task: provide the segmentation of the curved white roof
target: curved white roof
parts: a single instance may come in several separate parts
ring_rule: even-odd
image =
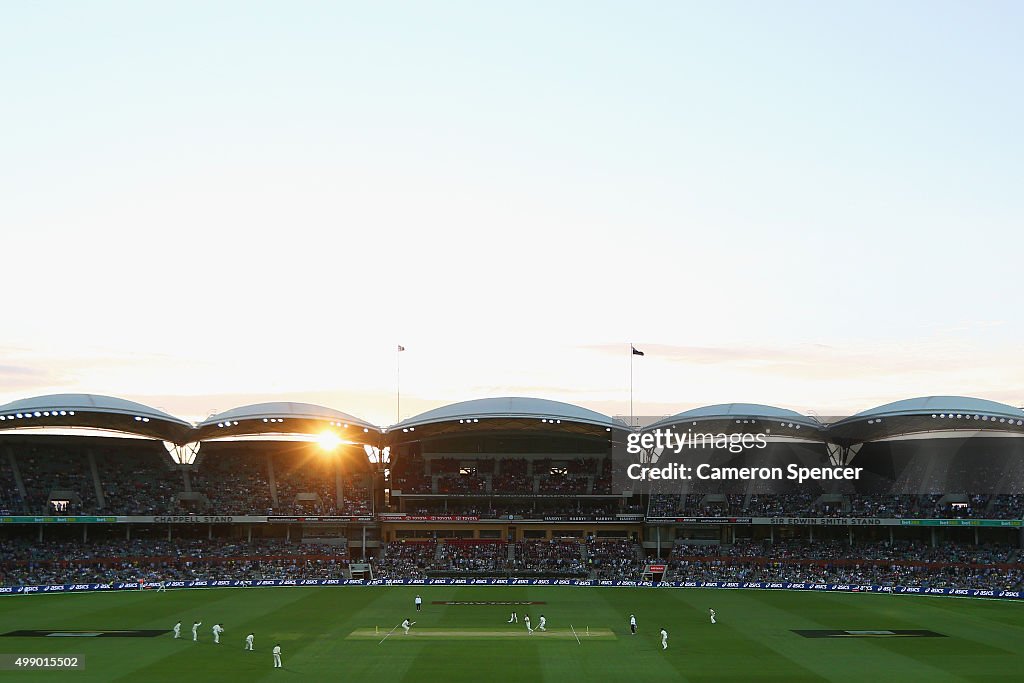
[[[238,407],[211,416],[199,424],[200,428],[228,421],[247,420],[258,420],[274,418],[320,420],[356,425],[378,431],[378,427],[366,421],[343,412],[319,405],[296,402],[269,402]]]
[[[690,410],[662,419],[651,425],[648,429],[689,420],[696,421],[718,419],[734,419],[745,418],[749,419],[785,421],[818,428],[823,426],[816,419],[791,410],[761,404],[741,403],[727,403],[700,407]]]
[[[627,429],[625,424],[601,413],[568,403],[544,399],[524,397],[497,397],[466,401],[443,406],[417,415],[389,428],[389,431],[398,428],[470,418],[517,418],[556,419],[590,424],[619,429]]]
[[[8,414],[13,413],[68,411],[102,413],[135,416],[161,420],[191,427],[192,425],[186,421],[151,407],[132,401],[104,395],[68,393],[39,396],[14,401],[0,407],[0,413]]]
[[[957,396],[930,396],[902,400],[882,405],[856,414],[845,420],[857,420],[862,418],[887,417],[906,415],[912,415],[952,413],[993,415],[1018,419],[1024,419],[1024,410],[1005,404],[985,399]]]

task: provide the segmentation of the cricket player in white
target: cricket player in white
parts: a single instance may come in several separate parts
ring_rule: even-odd
[[[716,624],[716,613],[714,609],[709,609],[710,619],[710,623],[712,624]]]
[[[663,627],[660,632],[662,639],[662,644],[663,650],[667,650],[668,644],[667,646],[668,638],[668,633]]]
[[[167,592],[166,583],[164,580],[161,580],[157,589],[157,592]]]
[[[542,631],[546,631],[545,624],[546,624],[546,620],[545,615],[541,614],[539,619],[539,623],[538,630]]]
[[[531,621],[529,616],[528,614],[524,616],[524,622],[526,626],[528,633],[532,633],[535,631],[534,630],[531,626]]]
[[[193,623],[192,629],[193,641],[198,641],[198,630],[202,623],[198,621]]]
[[[510,618],[507,623],[518,623],[518,616],[516,611],[512,611]]]
[[[179,620],[174,626],[173,630],[174,634],[174,639],[179,639],[180,637],[181,623]]]
[[[219,644],[219,640],[220,634],[224,632],[223,627],[219,624],[215,624],[212,628],[213,635],[215,644]]]
[[[273,656],[274,668],[282,668],[281,651],[281,646],[277,643],[272,650]]]
[[[254,634],[251,633],[246,636],[244,650],[249,651],[254,651],[253,643],[254,645]]]
[[[409,635],[411,625],[415,624],[415,622],[411,622],[407,617],[401,625],[404,630],[405,635]]]
[[[637,624],[635,615],[630,614],[630,625],[631,635],[637,635]]]
[[[415,598],[415,605],[416,611],[421,611],[422,604],[422,600],[421,596],[417,595]]]

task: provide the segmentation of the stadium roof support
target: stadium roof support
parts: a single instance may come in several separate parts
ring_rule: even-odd
[[[96,429],[167,441],[177,445],[230,437],[269,436],[287,434],[314,436],[332,431],[342,441],[380,447],[435,437],[490,432],[528,432],[583,436],[618,441],[631,431],[624,422],[580,406],[551,400],[523,397],[502,397],[471,400],[439,407],[403,421],[385,430],[349,414],[314,404],[287,402],[262,403],[239,407],[211,416],[197,426],[154,408],[130,400],[95,394],[54,394],[16,400],[0,407],[0,434],[35,428],[77,428]],[[649,425],[643,431],[670,427],[677,431],[697,428],[714,433],[765,432],[772,436],[829,442],[841,446],[927,432],[990,431],[1024,435],[1024,409],[985,399],[955,396],[930,396],[903,400],[879,406],[826,425],[814,417],[772,406],[743,403],[716,404],[682,412]]]
[[[428,411],[387,428],[385,438],[390,445],[440,436],[462,435],[473,432],[501,432],[518,431],[551,432],[563,434],[613,439],[631,431],[626,424],[608,416],[576,405],[551,400],[525,397],[496,397],[459,402]]]
[[[342,440],[360,444],[377,445],[380,439],[381,429],[366,421],[348,414],[326,407],[312,404],[289,402],[273,402],[243,406],[212,415],[197,426],[193,440],[206,440],[230,437],[284,434],[316,435],[332,431]]]
[[[1024,410],[1005,404],[984,399],[956,396],[929,396],[898,401],[867,410],[829,425],[829,439],[839,443],[860,443],[916,433],[943,431],[998,431],[1024,434]]]
[[[90,394],[53,394],[17,400],[0,407],[0,430],[32,428],[89,428],[123,433],[168,441],[178,444],[189,442],[193,426],[188,422],[151,407],[131,401],[109,396]]]
[[[706,406],[683,412],[660,420],[644,428],[644,432],[670,428],[676,432],[697,429],[714,433],[766,433],[772,436],[797,438],[810,440],[825,441],[825,426],[816,419],[790,410],[760,404],[731,403]]]

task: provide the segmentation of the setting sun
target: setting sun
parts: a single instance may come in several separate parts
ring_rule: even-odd
[[[342,440],[335,432],[326,431],[316,436],[316,442],[323,451],[334,451],[341,445]]]

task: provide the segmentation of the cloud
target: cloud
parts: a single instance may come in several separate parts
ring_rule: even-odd
[[[810,344],[794,346],[700,346],[653,344],[636,343],[635,347],[645,353],[645,360],[639,362],[662,361],[706,365],[729,364],[758,365],[806,362],[810,356],[827,352],[834,347],[822,344]],[[614,355],[620,355],[624,358],[629,355],[628,344],[602,344],[582,346],[578,348]]]
[[[0,364],[0,377],[28,377],[37,378],[44,374],[46,374],[37,369],[24,366],[6,365]]]
[[[975,396],[1017,405],[1024,403],[1024,366],[1018,362],[1019,349],[1001,342],[936,336],[907,342],[847,339],[821,342],[702,345],[636,344],[647,356],[634,359],[634,415],[664,416],[702,405],[733,402],[762,403],[825,416],[845,415],[899,399],[940,394]],[[254,403],[273,401],[307,402],[334,408],[380,425],[394,424],[396,417],[392,349],[384,362],[366,361],[364,354],[348,354],[339,362],[321,360],[313,353],[296,357],[308,363],[255,362],[249,357],[231,358],[231,362],[162,354],[74,348],[65,352],[0,347],[0,404],[31,395],[69,391],[112,395],[139,401],[188,420],[202,420],[212,413]],[[529,396],[569,402],[615,416],[630,412],[629,345],[622,343],[548,347],[541,349],[504,349],[498,354],[490,347],[476,358],[448,357],[443,350],[411,352],[403,357],[401,418],[454,402],[493,396]]]
[[[17,394],[21,392],[41,393],[41,390],[51,389],[69,384],[71,379],[46,369],[22,364],[0,364],[0,396],[7,394]],[[15,398],[20,396],[11,396]]]
[[[867,376],[877,376],[889,379],[897,376],[942,374],[951,371],[1005,369],[1015,362],[1017,351],[1008,348],[980,349],[973,345],[943,339],[931,339],[915,343],[896,343],[890,344],[852,340],[837,344],[808,343],[795,345],[763,346],[694,346],[638,344],[637,348],[645,352],[643,363],[668,363],[741,369],[748,373],[780,376],[789,379],[861,379]],[[620,344],[587,345],[579,348],[627,357],[628,345]]]
[[[551,385],[533,384],[488,384],[484,385],[475,385],[470,388],[472,394],[491,397],[498,396],[515,396],[539,398],[544,398],[554,394],[564,396],[569,395],[582,396],[593,395],[593,389],[577,387],[555,387]],[[550,400],[565,400],[554,398]]]

